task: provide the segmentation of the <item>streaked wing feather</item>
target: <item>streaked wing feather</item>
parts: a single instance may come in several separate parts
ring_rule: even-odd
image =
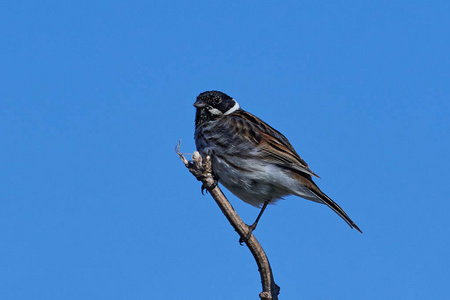
[[[278,131],[257,117],[243,110],[239,110],[228,116],[230,121],[234,123],[234,126],[230,126],[229,130],[233,128],[236,132],[235,139],[244,136],[261,151],[261,159],[267,160],[268,162],[273,163],[285,168],[304,173],[321,178],[311,170],[307,164],[297,153],[286,137]],[[240,132],[245,132],[245,135],[237,134]]]

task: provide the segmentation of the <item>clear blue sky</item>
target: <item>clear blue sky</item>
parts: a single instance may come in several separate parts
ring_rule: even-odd
[[[3,1],[0,6],[0,299],[257,299],[261,288],[257,267],[247,248],[238,245],[238,237],[209,195],[201,196],[199,183],[189,174],[173,151],[180,138],[183,152],[193,152],[194,102],[198,93],[216,88],[236,98],[242,106],[284,133],[313,170],[322,177],[317,184],[345,210],[365,233],[352,230],[327,207],[291,196],[268,209],[255,233],[269,256],[277,283],[281,286],[280,299],[448,299],[449,262],[450,74],[450,5],[448,1],[318,1],[245,2],[193,1]],[[246,222],[251,223],[259,211],[230,195],[231,202]]]

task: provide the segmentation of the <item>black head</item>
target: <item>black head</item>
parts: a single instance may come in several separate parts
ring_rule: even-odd
[[[224,93],[217,91],[207,91],[200,94],[197,98],[197,101],[193,104],[197,108],[195,125],[197,126],[201,124],[206,121],[211,121],[232,113],[240,108],[239,104],[232,98]]]

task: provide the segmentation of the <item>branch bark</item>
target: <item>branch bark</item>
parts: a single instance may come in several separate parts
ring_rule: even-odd
[[[179,152],[180,144],[179,142],[176,151],[180,158],[191,173],[203,184],[202,191],[204,187],[211,195],[223,213],[240,237],[245,240],[248,235],[249,230],[247,225],[242,220],[239,216],[214,180],[212,173],[211,162],[209,155],[204,161],[199,153],[196,150],[192,156],[192,161],[188,161],[183,154]],[[253,234],[252,233],[245,243],[251,252],[256,261],[261,278],[262,287],[263,291],[258,296],[263,300],[278,300],[278,295],[280,290],[279,286],[275,284],[271,267],[267,257],[262,247]]]

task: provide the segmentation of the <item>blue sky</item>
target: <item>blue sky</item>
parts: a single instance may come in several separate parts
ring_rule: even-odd
[[[332,198],[343,207],[365,234],[352,230],[327,207],[291,196],[266,210],[255,234],[268,254],[277,284],[281,286],[280,299],[448,299],[449,257],[449,238],[450,96],[450,5],[448,1],[381,1],[373,2],[335,1],[236,2],[184,1],[10,1],[0,3],[0,299],[256,299],[261,289],[257,267],[247,248],[238,245],[238,237],[209,195],[200,195],[200,183],[185,169],[173,150],[180,138],[183,152],[194,152],[194,100],[200,92],[217,88],[238,100],[243,107],[285,134],[313,171],[323,177],[316,183]],[[244,221],[251,223],[259,211],[224,191]]]

